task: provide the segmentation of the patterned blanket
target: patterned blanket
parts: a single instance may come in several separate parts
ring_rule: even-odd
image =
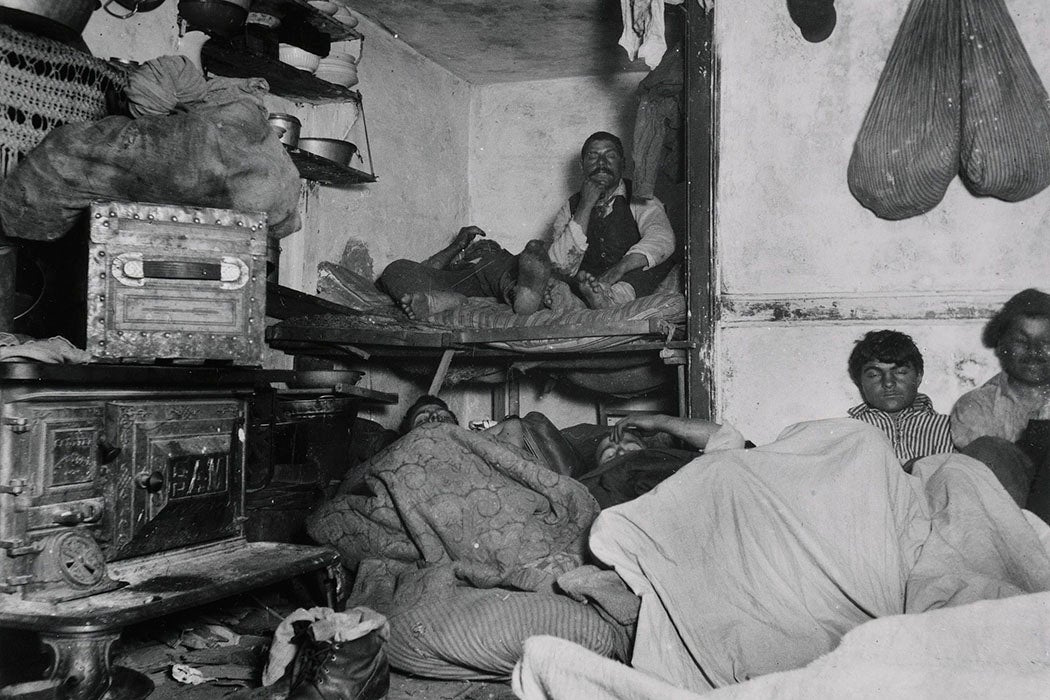
[[[626,637],[588,605],[555,593],[556,577],[581,565],[591,523],[600,507],[583,485],[535,463],[518,447],[445,423],[418,427],[375,456],[366,466],[365,482],[345,483],[338,494],[312,514],[307,529],[316,541],[336,547],[348,568],[357,569],[350,605],[365,605],[386,615],[392,624],[389,654],[394,666],[416,674],[444,678],[508,678],[526,637],[541,632],[569,638],[599,653],[618,656],[626,652]]]

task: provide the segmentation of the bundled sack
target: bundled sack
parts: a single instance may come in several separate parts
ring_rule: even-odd
[[[68,233],[92,200],[130,200],[267,212],[271,237],[284,237],[300,228],[298,205],[300,189],[299,172],[269,126],[263,97],[268,91],[266,80],[216,78],[205,82],[199,69],[182,56],[166,56],[147,62],[129,79],[129,110],[140,117],[112,116],[93,122],[64,125],[51,131],[0,186],[0,223],[8,236],[37,240],[54,240]]]
[[[1034,68],[1003,0],[963,0],[962,5],[962,106],[964,117],[961,129],[961,177],[973,193],[1013,202],[1029,198],[1050,185],[1050,109],[1047,92]]]
[[[849,164],[847,176],[850,190],[859,202],[878,216],[886,219],[897,220],[925,213],[937,205],[958,171],[960,143],[960,44],[958,3],[954,0],[912,0],[894,42],[871,104],[860,129]]]

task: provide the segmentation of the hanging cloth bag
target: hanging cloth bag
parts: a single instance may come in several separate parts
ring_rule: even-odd
[[[995,197],[1012,203],[1028,198],[1050,185],[1050,110],[1047,93],[1031,61],[1003,0],[962,0],[961,92],[962,104],[961,149],[961,177],[974,194]]]
[[[881,218],[894,220],[906,218],[927,212],[939,203],[959,168],[960,128],[960,41],[958,0],[912,0],[891,49],[871,104],[860,129],[848,167],[847,177],[850,190],[860,203]]]

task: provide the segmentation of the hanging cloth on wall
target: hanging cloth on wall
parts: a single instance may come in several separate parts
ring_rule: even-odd
[[[630,60],[642,58],[650,69],[656,68],[660,63],[666,49],[664,11],[664,5],[681,5],[685,0],[620,0],[622,17],[623,31],[618,44],[624,48]]]
[[[1003,0],[962,0],[962,73],[961,176],[972,192],[1013,202],[1029,198],[1050,185],[1050,110],[1047,93],[1031,61]]]
[[[893,220],[906,218],[927,212],[939,203],[959,168],[960,130],[960,42],[958,1],[954,0],[912,0],[891,49],[871,104],[860,129],[848,167],[847,177],[850,190],[859,202],[880,217]]]

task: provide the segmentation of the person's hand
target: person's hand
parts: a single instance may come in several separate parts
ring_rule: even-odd
[[[584,180],[581,190],[580,210],[588,211],[592,208],[604,197],[606,189],[606,183],[592,178],[588,178]]]
[[[485,231],[475,225],[469,225],[461,228],[457,234],[453,242],[456,247],[461,251],[466,249],[477,237],[486,237]]]
[[[615,284],[621,280],[627,271],[623,265],[619,263],[610,268],[605,272],[598,276],[598,281],[604,284],[611,286]]]
[[[620,419],[611,429],[611,435],[614,441],[618,442],[621,441],[626,430],[633,428],[648,432],[656,432],[661,430],[663,416],[659,414],[640,414],[632,413]]]
[[[645,256],[638,253],[628,253],[619,261],[598,277],[598,281],[610,286],[618,282],[629,272],[635,269],[644,268],[647,262]]]

